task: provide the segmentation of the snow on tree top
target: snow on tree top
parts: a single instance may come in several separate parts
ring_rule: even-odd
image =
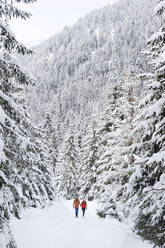
[[[148,42],[148,44],[155,41],[155,40],[162,39],[163,39],[164,35],[164,31],[163,33],[160,29],[159,31],[155,33],[149,38],[147,42]]]
[[[164,9],[165,11],[165,1],[163,0],[161,0],[156,6],[154,10],[154,13],[157,15],[162,13],[163,11]]]

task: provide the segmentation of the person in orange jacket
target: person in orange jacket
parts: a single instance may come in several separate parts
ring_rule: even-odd
[[[80,205],[82,209],[83,214],[83,218],[85,214],[85,210],[87,209],[87,204],[85,200],[83,200]]]
[[[73,203],[73,208],[75,208],[75,216],[78,217],[78,213],[80,204],[80,200],[77,198],[76,197]]]

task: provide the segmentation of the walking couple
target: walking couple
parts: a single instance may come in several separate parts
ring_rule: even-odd
[[[75,208],[75,216],[78,217],[79,207],[79,205],[82,209],[83,215],[83,218],[85,214],[85,210],[87,209],[87,204],[85,200],[82,201],[80,205],[80,200],[77,198],[76,197],[73,203],[73,208]]]

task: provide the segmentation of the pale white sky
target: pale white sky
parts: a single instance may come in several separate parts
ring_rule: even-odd
[[[37,42],[48,38],[64,28],[67,25],[73,25],[79,18],[84,16],[94,9],[102,7],[107,4],[114,2],[115,0],[60,0],[38,0],[38,2],[33,4],[29,4],[25,9],[32,13],[32,17],[28,20],[24,21],[19,19],[11,22],[11,27],[16,36],[18,40],[25,43],[29,43],[33,41]]]

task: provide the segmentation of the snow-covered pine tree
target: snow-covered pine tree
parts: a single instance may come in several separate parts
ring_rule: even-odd
[[[47,113],[45,119],[43,126],[44,132],[44,141],[47,147],[47,159],[55,172],[55,168],[57,160],[58,152],[59,140],[56,134],[56,132],[55,128],[53,124],[53,115],[49,113]]]
[[[24,86],[33,84],[32,80],[29,77],[14,60],[12,54],[14,53],[23,54],[23,55],[33,53],[18,42],[8,27],[7,20],[14,18],[12,17],[27,19],[30,15],[30,14],[21,10],[14,5],[19,2],[26,3],[26,4],[34,2],[33,0],[11,1],[5,0],[7,1],[0,1],[0,15],[1,19],[0,24],[0,200],[0,210],[1,214],[0,223],[0,245],[3,247],[16,247],[15,243],[13,240],[7,224],[11,214],[12,214],[19,218],[19,212],[22,207],[43,205],[46,200],[53,198],[53,188],[47,188],[47,180],[51,179],[43,171],[42,162],[44,162],[41,157],[40,149],[37,136],[38,132],[36,128],[31,122],[25,108],[24,99],[21,95],[23,91]]]
[[[59,147],[59,151],[55,173],[56,188],[58,196],[62,196],[68,199],[74,198],[77,193],[78,195],[78,186],[77,165],[77,148],[75,144],[75,137],[74,128],[70,127],[64,138],[63,143],[62,142],[60,149]]]
[[[134,131],[135,142],[134,147],[133,154],[136,159],[134,163],[134,172],[130,178],[125,197],[127,197],[127,205],[126,212],[130,214],[132,213],[138,233],[147,239],[155,243],[158,247],[162,247],[165,243],[165,239],[164,235],[165,231],[165,221],[164,217],[165,213],[165,166],[165,25],[164,17],[165,7],[165,0],[159,0],[155,9],[156,13],[160,18],[160,29],[149,38],[148,43],[148,49],[146,52],[151,68],[151,72],[146,74],[146,83],[148,87],[148,93],[144,99],[139,103],[139,114],[137,117],[137,125]]]
[[[122,199],[122,194],[127,183],[129,179],[132,168],[133,158],[131,154],[131,150],[133,142],[132,131],[134,125],[135,107],[136,98],[135,95],[135,91],[134,76],[132,71],[128,71],[127,74],[125,71],[123,78],[111,78],[112,83],[110,89],[107,89],[107,94],[105,106],[103,113],[102,112],[99,128],[97,133],[98,139],[98,150],[97,173],[97,181],[96,185],[98,188],[97,197],[100,198],[101,206],[98,212],[99,215],[104,216],[108,214],[113,215],[120,219],[121,219],[123,215],[120,207]]]
[[[95,116],[93,115],[89,121],[87,128],[86,133],[82,139],[80,154],[79,174],[79,178],[80,192],[81,197],[87,197],[89,201],[90,200],[93,200],[96,196],[94,191],[93,190],[93,186],[95,185],[96,181],[96,161],[98,160],[97,155],[97,139],[96,134],[97,124]]]
[[[107,93],[105,106],[102,114],[101,115],[99,126],[97,133],[98,137],[98,155],[97,168],[98,180],[98,184],[102,185],[102,187],[101,192],[98,192],[99,195],[105,191],[104,186],[108,183],[109,179],[107,179],[108,170],[109,172],[112,168],[109,167],[113,167],[112,162],[113,164],[112,158],[113,152],[111,151],[115,148],[114,147],[117,142],[119,132],[116,138],[115,134],[116,130],[120,127],[119,121],[117,121],[118,116],[121,122],[124,118],[124,116],[122,112],[121,113],[121,119],[119,116],[119,112],[117,116],[117,114],[119,107],[119,105],[121,109],[121,104],[120,100],[122,95],[122,89],[120,83],[115,82],[115,84],[111,86],[111,88],[106,90],[109,92]]]
[[[45,141],[45,133],[43,129],[33,126],[32,135],[32,142],[34,143],[35,147],[35,153],[30,155],[32,156],[30,157],[34,166],[35,164],[33,179],[31,179],[31,184],[34,185],[35,192],[36,194],[34,198],[36,204],[33,204],[34,207],[40,205],[44,206],[45,202],[49,200],[53,200],[55,195],[54,178],[54,167],[52,163],[50,163],[51,159],[49,159],[47,151],[49,151],[49,149],[48,145]]]

